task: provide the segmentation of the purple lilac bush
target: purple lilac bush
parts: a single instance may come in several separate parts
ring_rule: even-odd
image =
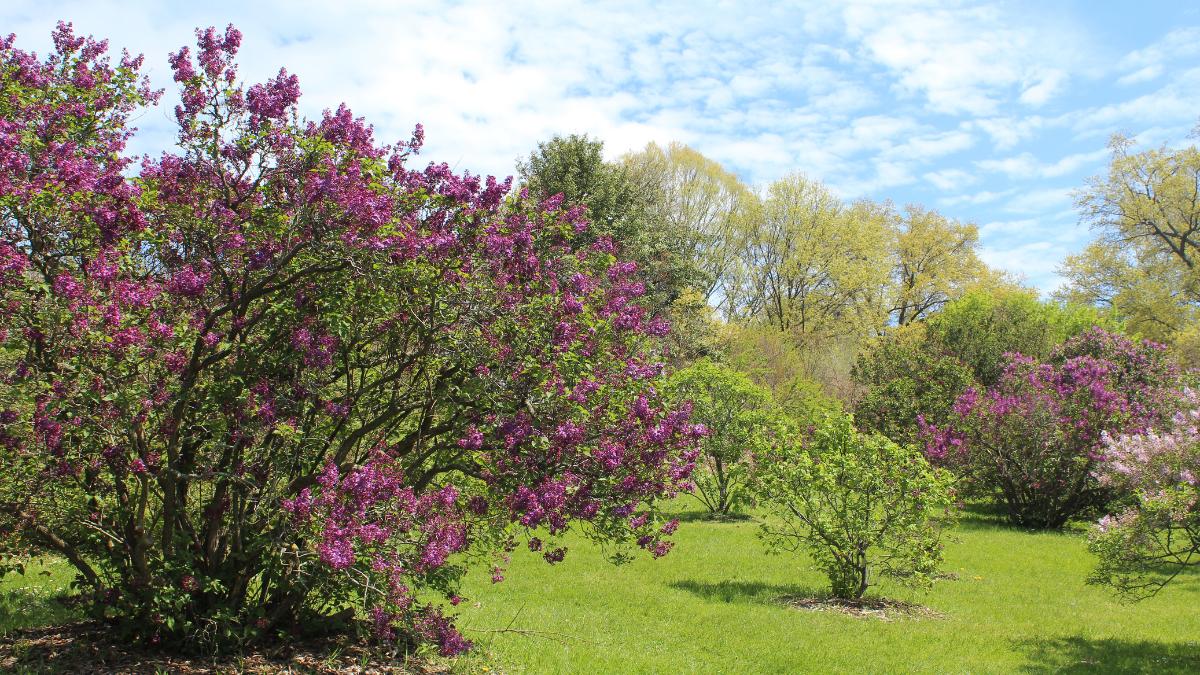
[[[458,602],[456,586],[468,562],[489,559],[502,579],[503,552],[523,543],[555,563],[567,553],[556,538],[574,523],[590,537],[665,554],[675,525],[658,517],[655,502],[686,488],[703,428],[688,421],[689,409],[666,406],[657,392],[659,340],[669,327],[642,307],[642,288],[610,239],[573,246],[588,225],[583,209],[510,195],[510,182],[453,173],[445,163],[412,168],[423,134],[393,146],[377,144],[371,127],[343,106],[308,121],[298,116],[299,81],[284,70],[266,82],[243,87],[233,61],[243,36],[235,29],[197,31],[197,46],[169,56],[179,92],[177,148],[139,162],[124,154],[135,112],[159,98],[139,73],[142,58],[108,59],[106,43],[77,35],[60,23],[48,58],[17,49],[13,35],[0,40],[0,540],[9,551],[29,544],[56,551],[74,563],[93,610],[132,637],[190,648],[224,649],[303,630],[336,629],[357,612],[381,638],[458,653],[470,647],[436,598]]]
[[[1106,459],[1103,443],[1106,434],[1137,433],[1160,427],[1170,416],[1173,395],[1180,376],[1162,346],[1147,342],[1135,343],[1121,336],[1096,328],[1066,342],[1045,363],[1017,354],[1007,354],[1007,364],[996,386],[983,390],[969,387],[954,404],[950,422],[939,427],[922,421],[927,456],[934,462],[956,467],[980,486],[996,495],[1013,524],[1037,528],[1059,528],[1070,518],[1089,509],[1102,507],[1112,494],[1093,474]]]

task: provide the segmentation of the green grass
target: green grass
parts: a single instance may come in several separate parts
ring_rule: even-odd
[[[64,559],[48,558],[28,564],[24,575],[13,573],[0,578],[0,638],[7,637],[12,630],[58,624],[79,619],[79,611],[60,602],[71,595],[70,585],[75,576],[74,570]]]
[[[885,584],[872,592],[925,605],[943,617],[883,620],[788,608],[777,600],[780,596],[818,594],[825,581],[803,558],[765,555],[755,536],[757,523],[692,520],[680,527],[674,552],[657,562],[644,557],[619,568],[608,563],[599,549],[572,539],[567,560],[553,568],[528,551],[515,552],[504,583],[491,585],[487,570],[479,569],[466,582],[458,622],[481,649],[453,666],[460,672],[713,673],[823,673],[1200,672],[1200,573],[1182,576],[1158,597],[1133,605],[1123,605],[1104,590],[1083,583],[1092,563],[1081,534],[1030,533],[1009,529],[975,513],[956,528],[945,568],[958,578],[939,582],[929,594]],[[54,599],[66,593],[72,574],[63,562],[49,561],[21,576],[0,580],[0,635],[15,628],[44,625],[77,617]]]
[[[779,596],[820,593],[825,579],[802,558],[765,555],[757,539],[755,522],[689,522],[679,529],[675,551],[661,560],[642,559],[620,568],[609,565],[597,549],[576,540],[565,562],[552,568],[528,552],[515,552],[504,583],[492,585],[484,573],[469,578],[459,624],[469,629],[530,629],[556,634],[544,636],[466,630],[481,646],[483,656],[458,664],[463,671],[630,673],[876,672],[995,673],[1028,672],[1200,672],[1200,573],[1181,577],[1158,597],[1133,605],[1121,604],[1104,590],[1083,583],[1092,564],[1081,534],[1026,533],[976,517],[962,522],[949,545],[947,570],[958,578],[938,582],[928,594],[884,584],[872,592],[922,604],[942,614],[944,618],[895,619],[891,621],[793,609],[778,602]]]

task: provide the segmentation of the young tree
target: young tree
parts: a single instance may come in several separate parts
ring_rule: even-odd
[[[1173,418],[1170,427],[1160,433],[1150,432],[1106,437],[1104,446],[1106,461],[1100,466],[1100,482],[1133,496],[1133,503],[1117,514],[1105,516],[1091,532],[1090,548],[1100,562],[1088,581],[1108,586],[1132,600],[1154,595],[1181,573],[1200,565],[1200,398],[1194,390],[1184,390],[1180,410]]]
[[[456,175],[444,164],[407,168],[422,136],[392,147],[376,145],[371,128],[342,107],[310,122],[297,117],[298,82],[285,71],[260,85],[240,86],[233,60],[242,36],[235,29],[199,31],[196,53],[185,47],[169,58],[181,95],[178,148],[133,170],[122,154],[131,112],[154,97],[136,73],[141,59],[105,60],[105,45],[58,26],[55,53],[43,61],[0,40],[0,338],[8,364],[0,394],[0,532],[16,532],[64,555],[77,569],[93,610],[131,637],[196,649],[225,649],[308,627],[330,628],[357,610],[383,639],[435,644],[444,655],[470,647],[432,598],[453,593],[469,552],[486,553],[524,538],[532,549],[576,523],[591,537],[666,553],[673,525],[656,525],[654,501],[686,489],[700,430],[656,396],[656,341],[667,329],[638,300],[643,290],[606,236],[576,246],[585,226],[580,209],[560,209],[560,200],[507,199],[509,183]],[[546,560],[561,561],[566,549],[549,544]]]
[[[749,500],[746,490],[750,458],[765,448],[768,436],[768,426],[773,417],[773,402],[768,391],[755,385],[744,375],[725,366],[702,360],[674,374],[668,379],[669,399],[692,406],[691,420],[706,426],[708,434],[701,443],[701,454],[693,477],[696,487],[694,494],[713,514],[726,515]]]
[[[916,448],[897,445],[883,436],[858,434],[849,415],[829,416],[803,443],[793,436],[782,438],[778,449],[760,455],[756,477],[756,494],[769,514],[762,527],[762,536],[771,550],[806,551],[829,578],[834,597],[853,600],[865,594],[875,576],[892,576],[909,585],[924,586],[930,584],[942,561],[941,527],[952,515],[950,508],[954,501],[953,478],[946,470],[931,467]]]

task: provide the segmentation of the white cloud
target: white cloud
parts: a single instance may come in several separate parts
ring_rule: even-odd
[[[1149,143],[1178,142],[1200,114],[1200,28],[1180,28],[1141,49],[1113,56],[1072,10],[1023,4],[1018,8],[975,0],[848,0],[842,3],[691,3],[673,0],[652,7],[629,0],[603,4],[544,0],[507,5],[470,0],[443,5],[406,0],[340,3],[212,0],[202,4],[104,0],[10,0],[0,7],[0,25],[44,53],[55,18],[72,17],[80,30],[111,38],[113,46],[144,52],[155,82],[172,90],[165,54],[192,41],[192,27],[233,22],[243,29],[242,74],[250,83],[286,67],[301,79],[305,115],[344,102],[375,125],[380,141],[406,139],[416,121],[426,124],[428,144],[421,160],[447,161],[460,170],[504,175],[540,141],[556,133],[587,133],[604,141],[609,158],[652,142],[683,141],[760,185],[799,169],[848,197],[893,198],[897,203],[931,201],[985,225],[984,242],[1000,257],[1047,236],[1042,230],[1072,222],[1069,193],[1079,174],[1105,162],[1095,139],[1122,129]],[[165,148],[172,139],[171,101],[141,117],[138,151]],[[1040,256],[1054,258],[1068,245],[1057,240]],[[1113,81],[1142,89],[1116,88]]]
[[[976,165],[986,171],[1003,173],[1014,179],[1022,180],[1059,177],[1073,173],[1084,167],[1100,164],[1111,153],[1106,147],[1096,150],[1068,155],[1050,163],[1042,163],[1029,152],[1000,159],[977,160]]]
[[[978,179],[972,174],[960,169],[953,168],[930,172],[923,175],[923,178],[942,191],[957,191],[965,187],[975,183]]]
[[[1117,65],[1118,71],[1126,73],[1117,80],[1122,84],[1135,84],[1155,79],[1162,75],[1167,64],[1181,60],[1190,59],[1200,55],[1200,27],[1191,26],[1174,29],[1162,38],[1148,46],[1131,52],[1124,56]]]
[[[1021,88],[1020,102],[1038,107],[1051,99],[1067,79],[1067,72],[1084,58],[1076,35],[1068,27],[1047,21],[1029,21],[1029,17],[1006,13],[995,6],[958,3],[950,4],[919,2],[852,3],[844,12],[848,35],[860,41],[866,54],[897,74],[896,88],[905,93],[924,95],[928,108],[939,113],[982,116],[994,113],[1014,88]]]

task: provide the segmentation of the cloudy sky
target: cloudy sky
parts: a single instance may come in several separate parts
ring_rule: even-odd
[[[170,91],[166,53],[192,41],[193,27],[234,23],[244,32],[240,70],[248,82],[262,80],[285,66],[300,77],[306,114],[344,102],[373,123],[382,140],[406,139],[416,121],[427,127],[425,157],[476,173],[509,175],[516,159],[555,133],[586,133],[603,140],[611,157],[651,142],[684,141],[759,187],[796,170],[821,179],[842,195],[924,204],[981,226],[985,258],[1049,291],[1059,282],[1053,271],[1063,256],[1082,247],[1091,235],[1073,210],[1071,192],[1105,168],[1109,135],[1123,132],[1148,145],[1183,144],[1200,117],[1200,7],[1180,2],[1097,0],[984,3],[967,1],[755,2],[516,2],[275,2],[210,0],[199,2],[5,0],[0,6],[0,31],[17,33],[19,47],[45,52],[54,23],[61,18],[122,48],[146,54],[151,78]],[[170,101],[140,118],[137,151],[161,151],[171,139]]]

